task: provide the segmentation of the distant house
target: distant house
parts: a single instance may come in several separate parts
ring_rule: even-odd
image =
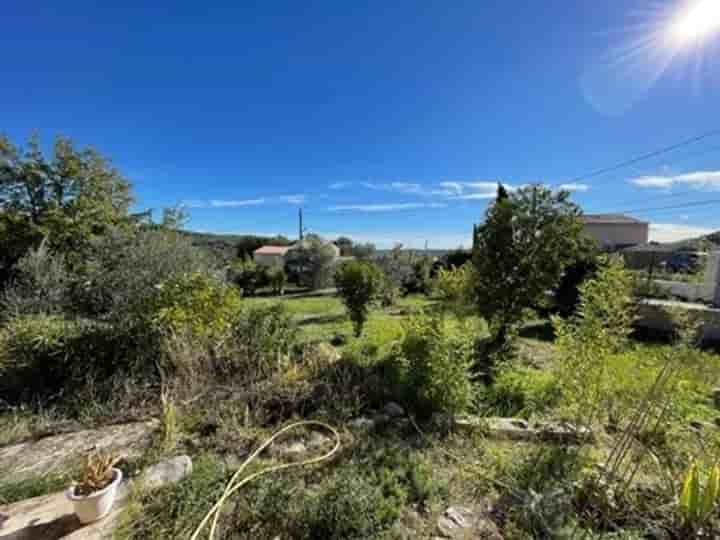
[[[307,241],[299,241],[290,246],[262,246],[253,252],[253,258],[256,263],[267,266],[271,266],[275,264],[284,265],[287,256],[290,251],[297,249],[307,244]],[[340,248],[332,242],[323,242],[332,249],[335,259],[340,258]]]
[[[621,214],[586,214],[581,217],[586,234],[597,241],[602,249],[619,249],[631,246],[647,244],[649,235],[649,223]]]
[[[283,265],[285,256],[292,246],[271,246],[263,246],[257,249],[253,253],[253,260],[258,264],[265,266],[272,266],[276,264]]]

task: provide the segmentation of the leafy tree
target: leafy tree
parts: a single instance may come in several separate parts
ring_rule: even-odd
[[[558,285],[564,269],[580,257],[587,248],[587,243],[582,234],[582,225],[579,220],[580,208],[569,200],[569,191],[554,191],[539,185],[527,186],[510,193],[499,184],[496,201],[487,209],[485,222],[477,228],[473,261],[476,271],[475,292],[478,311],[488,321],[491,334],[491,351],[503,351],[510,345],[510,337],[522,319],[525,311],[536,307],[544,302],[546,293]]]
[[[346,307],[350,318],[354,326],[355,334],[358,338],[362,333],[363,327],[368,317],[370,304],[380,293],[383,283],[383,275],[379,268],[372,263],[360,261],[350,261],[340,265],[335,274],[335,282],[339,295]]]
[[[317,235],[307,235],[303,241],[297,243],[295,247],[286,254],[286,265],[290,272],[295,276],[297,281],[300,285],[309,287],[313,289],[319,289],[330,285],[332,278],[332,268],[335,258],[335,251],[332,246]]]
[[[257,264],[255,261],[248,257],[248,258],[236,260],[231,266],[229,272],[229,279],[240,289],[245,296],[253,296],[259,288],[266,286],[268,282],[267,270],[265,266]]]
[[[375,255],[376,251],[376,246],[372,243],[366,243],[362,244],[355,244],[352,248],[351,254],[358,259],[370,259]]]
[[[51,249],[65,255],[70,265],[83,263],[85,251],[92,238],[102,234],[110,228],[133,223],[127,212],[132,201],[130,184],[109,161],[92,148],[78,150],[69,138],[57,137],[51,157],[43,155],[38,135],[32,135],[26,151],[17,147],[5,136],[0,136],[0,235],[0,264],[6,274],[9,267],[31,247],[38,246],[43,237],[48,237]]]
[[[342,236],[338,237],[335,243],[340,250],[340,255],[344,257],[353,255],[353,241],[347,237]]]
[[[436,295],[440,298],[443,305],[459,312],[463,312],[468,307],[472,305],[473,299],[475,278],[474,269],[471,262],[467,262],[459,267],[452,266],[448,269],[441,267],[433,282],[433,287]]]

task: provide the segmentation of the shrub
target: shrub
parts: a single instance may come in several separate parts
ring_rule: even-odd
[[[274,294],[279,295],[283,295],[287,281],[287,275],[281,265],[274,265],[267,269],[267,279],[269,284],[272,288]]]
[[[399,516],[404,500],[403,490],[394,489],[386,482],[382,483],[363,474],[353,468],[347,468],[332,477],[322,485],[320,493],[313,504],[307,506],[302,520],[305,530],[302,537],[311,540],[340,540],[376,538],[379,533],[390,526]]]
[[[268,307],[253,307],[242,311],[233,321],[230,331],[230,337],[228,345],[229,352],[224,367],[249,378],[255,378],[268,375],[286,366],[290,353],[297,338],[297,327],[293,321],[291,316],[282,305],[273,305]]]
[[[9,322],[0,335],[0,378],[2,390],[1,394],[11,399],[19,395],[32,396],[40,393],[53,392],[59,389],[68,375],[69,351],[70,344],[79,331],[78,326],[59,316],[40,315],[17,318]]]
[[[368,316],[370,304],[378,295],[381,289],[383,280],[382,274],[378,267],[371,263],[358,261],[351,261],[340,265],[335,274],[335,281],[338,293],[346,307],[350,318],[353,324],[356,336],[360,336]]]
[[[433,288],[436,294],[446,306],[456,309],[462,309],[472,305],[473,300],[474,274],[474,268],[471,263],[466,263],[460,267],[440,268],[433,283]]]
[[[59,316],[37,315],[16,318],[10,321],[0,333],[0,395],[11,401],[36,397],[46,397],[61,392],[70,392],[91,378],[106,380],[119,371],[141,368],[144,360],[155,357],[158,351],[141,336],[107,324],[80,320],[69,320]]]
[[[246,296],[254,296],[257,290],[269,284],[269,275],[266,267],[258,264],[248,257],[247,259],[239,259],[232,264],[228,273],[230,279],[242,292]]]
[[[3,292],[0,302],[0,306],[6,317],[14,317],[24,315],[61,313],[64,309],[68,308],[71,301],[71,276],[65,267],[64,256],[50,252],[44,241],[37,249],[31,249],[18,262],[14,268],[14,279]]]
[[[554,373],[527,367],[528,368],[505,368],[499,372],[492,386],[486,388],[482,394],[483,404],[492,414],[500,416],[519,416],[528,417],[546,412],[558,402],[561,394],[559,385]]]
[[[436,411],[451,414],[463,412],[471,406],[475,393],[475,387],[471,375],[473,345],[469,329],[463,326],[458,332],[450,333],[446,330],[441,319],[434,317],[419,316],[410,320],[407,326],[405,337],[392,353],[391,364],[394,365],[396,382],[400,384],[406,400],[412,404],[420,414],[426,415]]]
[[[195,338],[205,342],[220,341],[224,339],[240,310],[241,302],[239,293],[233,288],[216,279],[201,273],[178,274],[161,284],[151,302],[154,321],[160,330],[178,334],[188,332]]]
[[[208,255],[192,245],[191,240],[176,232],[165,230],[149,230],[137,232],[116,229],[93,242],[91,254],[83,269],[74,292],[75,303],[83,314],[94,316],[98,315],[109,320],[131,323],[147,318],[147,301],[155,292],[157,286],[175,274],[213,271],[214,263]]]

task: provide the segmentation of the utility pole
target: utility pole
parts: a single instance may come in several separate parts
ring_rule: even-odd
[[[298,236],[300,243],[303,239],[303,215],[302,208],[299,208],[299,238]]]

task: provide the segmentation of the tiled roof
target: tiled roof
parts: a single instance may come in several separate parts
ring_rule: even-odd
[[[646,224],[647,222],[628,216],[621,214],[585,214],[580,217],[582,221],[587,224]]]
[[[254,254],[267,255],[285,255],[290,248],[290,246],[262,246],[254,251]]]

